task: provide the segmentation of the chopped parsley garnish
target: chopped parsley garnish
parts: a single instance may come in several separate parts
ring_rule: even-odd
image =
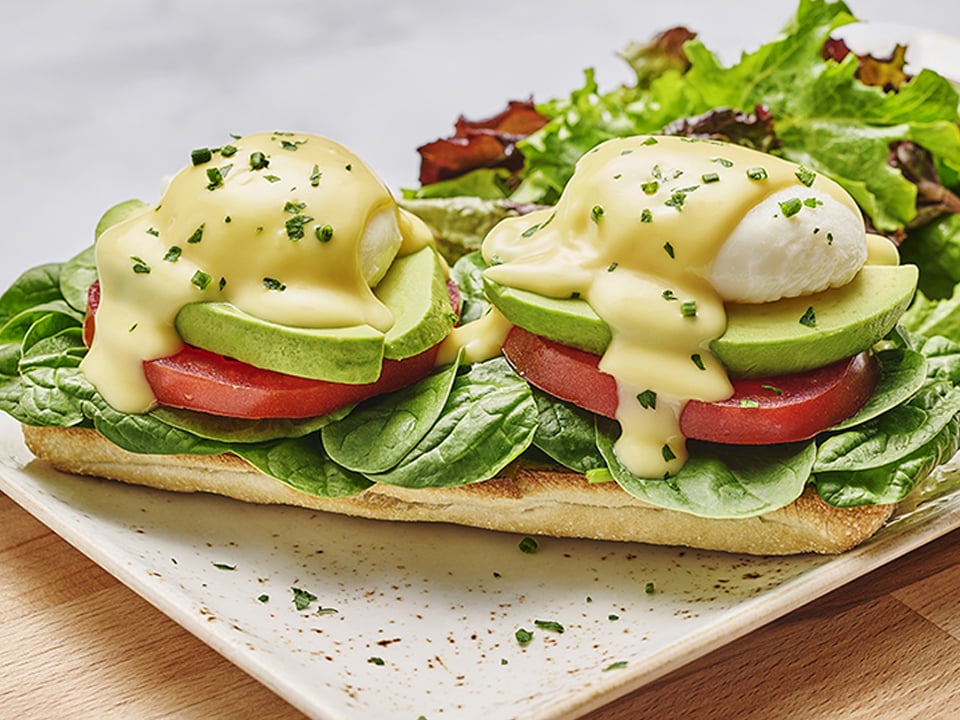
[[[643,209],[641,212],[641,216],[640,218],[642,223],[652,223],[653,217],[651,210],[647,209]]]
[[[669,199],[664,202],[666,206],[675,208],[678,212],[682,211],[686,198],[686,192],[682,191],[676,191],[671,194]]]
[[[214,567],[221,570],[234,571],[238,568],[236,567],[238,566],[225,563],[212,562]]]
[[[251,170],[261,170],[267,168],[270,162],[268,157],[262,151],[256,151],[250,154],[249,162]]]
[[[762,167],[752,167],[746,170],[746,174],[749,179],[756,181],[762,181],[767,179],[768,175],[766,170]]]
[[[381,666],[385,665],[385,661],[379,657],[370,657],[367,661],[368,663],[376,665]]]
[[[609,665],[602,670],[605,672],[614,670],[625,669],[628,665],[628,661],[618,661]]]
[[[813,306],[809,306],[802,316],[799,321],[804,326],[812,328],[816,326],[816,315]]]
[[[666,242],[663,247],[663,248],[672,259],[675,258],[674,248],[670,242]]]
[[[779,203],[780,208],[785,217],[790,217],[799,213],[803,206],[802,202],[799,198],[793,197]]]
[[[221,277],[219,281],[218,286],[219,290],[222,291],[227,283],[226,279],[225,277]]]
[[[595,205],[591,210],[591,218],[595,223],[599,223],[604,214],[604,208],[600,205]]]
[[[661,296],[664,300],[671,301],[676,301],[679,299],[671,289],[667,289],[662,292]]]
[[[656,137],[651,136],[647,138],[642,142],[643,145],[648,146],[658,144],[658,141]]]
[[[284,291],[286,288],[286,286],[278,280],[274,278],[268,277],[263,277],[263,285],[267,290],[274,291]]]
[[[829,231],[826,236],[828,244],[832,245],[834,238],[833,234]]]
[[[135,256],[130,256],[130,258],[134,263],[132,268],[134,273],[139,274],[149,274],[151,270],[149,265],[142,258]]]
[[[181,257],[182,251],[180,247],[176,246],[171,246],[167,251],[163,258],[164,261],[171,262],[175,262]]]
[[[328,224],[316,227],[315,233],[318,240],[325,243],[330,241],[333,237],[334,231],[333,227]]]
[[[673,460],[677,457],[668,444],[664,444],[661,450],[664,461],[669,462]]]
[[[352,170],[352,164],[349,163],[345,165],[345,169],[347,172],[351,172]]]
[[[194,166],[200,165],[209,161],[212,159],[212,151],[208,148],[199,148],[193,150],[191,153],[191,161]]]
[[[302,215],[298,214],[286,221],[285,225],[288,238],[293,241],[298,241],[304,237],[304,225],[315,220],[310,216]]]
[[[646,583],[645,588],[645,593],[649,595],[654,594],[655,590],[655,587],[654,582],[651,581]]]
[[[521,552],[528,554],[535,554],[538,550],[538,543],[531,537],[527,536],[521,540],[518,546]]]
[[[212,279],[209,274],[198,269],[191,278],[191,283],[201,291],[206,290],[209,286]]]
[[[530,631],[523,628],[518,628],[515,633],[515,637],[518,643],[522,645],[527,645],[532,641],[533,637],[533,633]]]
[[[705,366],[702,359],[701,355],[698,353],[691,355],[691,360],[697,368],[701,370],[705,370]]]
[[[647,389],[640,393],[636,396],[639,403],[644,409],[656,409],[657,393],[651,389]]]
[[[187,243],[191,244],[195,244],[201,242],[203,234],[205,227],[205,223],[201,223],[187,240]]]
[[[312,187],[318,187],[322,174],[319,169],[318,165],[314,164],[310,175],[309,180]]]
[[[695,300],[684,301],[681,305],[681,313],[683,317],[689,318],[697,316],[697,304]]]
[[[554,621],[539,620],[535,620],[534,623],[536,627],[553,632],[560,633],[562,634],[565,630],[562,624]]]
[[[808,207],[813,208],[823,205],[823,201],[815,197],[809,197],[804,199],[803,204]]]
[[[294,151],[298,150],[299,143],[286,140],[281,140],[280,143],[282,148],[289,151]]]
[[[608,272],[612,272],[617,269],[618,265],[618,263],[614,262],[608,266],[607,270]]]
[[[612,622],[620,620],[620,616],[615,614],[611,614],[609,615],[608,616],[608,620]]]
[[[146,233],[156,237],[159,237],[160,234],[158,230],[153,227],[149,227],[146,231]]]
[[[214,190],[222,186],[223,184],[224,175],[219,168],[214,167],[206,169],[206,175],[209,181],[207,187],[208,190]]]
[[[294,215],[299,214],[300,211],[306,208],[306,203],[299,202],[287,201],[285,204],[283,209],[286,213]]]
[[[281,178],[278,176],[270,174],[262,176],[264,179],[271,183],[275,183],[281,181]]]
[[[656,181],[649,181],[651,182],[646,182],[641,185],[641,188],[646,195],[652,195],[656,193],[659,187],[659,183]]]
[[[812,186],[816,178],[816,173],[808,168],[802,166],[796,171],[795,175],[802,184],[808,187]]]
[[[293,593],[293,602],[297,610],[304,610],[313,602],[317,600],[317,596],[303,589],[292,587],[291,590]]]
[[[260,594],[262,595],[258,596],[257,600],[262,603],[267,603],[269,600],[269,595],[265,594]]]

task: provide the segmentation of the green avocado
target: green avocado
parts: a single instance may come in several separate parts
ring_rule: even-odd
[[[711,343],[710,349],[732,375],[757,377],[781,375],[816,368],[855,354],[873,345],[892,329],[913,298],[918,277],[917,266],[868,265],[864,267],[851,283],[816,294],[755,305],[728,304],[726,308],[728,324],[725,333]],[[543,337],[601,355],[610,340],[610,329],[585,300],[547,298],[531,292],[506,287],[485,279],[485,289],[490,300],[513,323]]]
[[[226,302],[199,302],[186,305],[177,314],[175,326],[184,342],[260,367],[295,376],[352,384],[375,382],[379,376],[383,357],[405,358],[418,353],[442,340],[452,327],[452,313],[442,269],[432,248],[427,247],[395,261],[375,291],[379,298],[394,314],[395,325],[385,334],[368,325],[329,329],[291,327],[258,318]],[[438,297],[438,285],[442,290],[442,297]]]
[[[130,218],[144,213],[151,207],[140,199],[130,199],[117,204],[111,207],[104,212],[97,224],[95,230],[95,240],[99,238],[105,230]]]
[[[455,321],[444,270],[432,248],[426,247],[418,251],[395,259],[388,272],[375,288],[375,295],[393,312],[394,324],[385,334],[384,357],[399,360],[416,355],[435,345],[450,333]]]

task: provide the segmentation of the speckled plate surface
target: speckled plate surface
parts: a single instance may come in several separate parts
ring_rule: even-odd
[[[521,536],[440,525],[416,525],[360,520],[292,508],[255,506],[206,495],[179,495],[59,473],[34,460],[23,444],[18,425],[5,416],[0,419],[0,488],[52,529],[176,621],[312,717],[336,720],[348,718],[574,718],[706,653],[960,525],[960,493],[954,493],[894,522],[861,548],[840,557],[758,558],[631,544],[542,539],[535,554],[520,551]],[[514,634],[521,628],[534,633],[529,643],[521,645]]]

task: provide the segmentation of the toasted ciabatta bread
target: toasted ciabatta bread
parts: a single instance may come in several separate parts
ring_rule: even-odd
[[[22,426],[26,443],[32,453],[61,471],[104,478],[171,491],[213,493],[253,503],[293,505],[366,518],[418,522],[441,522],[525,534],[676,545],[749,554],[780,555],[810,552],[839,553],[857,545],[875,533],[893,513],[894,505],[839,509],[826,504],[811,488],[789,506],[760,516],[743,519],[710,519],[655,507],[630,496],[614,483],[589,483],[582,475],[565,469],[517,464],[494,480],[454,488],[410,489],[378,483],[358,495],[345,498],[324,498],[307,495],[265,475],[240,458],[229,454],[206,456],[134,454],[120,448],[90,429]]]

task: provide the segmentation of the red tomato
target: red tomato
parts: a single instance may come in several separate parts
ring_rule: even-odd
[[[162,405],[193,410],[217,415],[246,418],[298,418],[319,416],[372,397],[402,388],[428,375],[434,368],[439,349],[438,344],[417,355],[400,361],[384,358],[380,377],[376,382],[357,385],[302,378],[255,367],[196,347],[186,346],[175,355],[143,363],[145,374],[158,402]],[[100,299],[100,285],[96,280],[88,291],[88,306],[83,329],[83,340],[89,348],[95,331],[95,315]],[[460,310],[460,294],[456,284],[449,280],[448,289],[453,307]]]
[[[380,377],[376,382],[360,385],[337,383],[297,377],[259,368],[198,348],[187,346],[175,355],[143,363],[144,372],[158,402],[162,405],[226,416],[257,419],[270,418],[298,418],[319,416],[371,397],[399,389],[428,375],[434,368],[439,346],[435,346],[420,354],[400,361],[384,359]]]
[[[514,369],[532,385],[547,393],[605,417],[615,418],[618,401],[616,381],[612,376],[599,370],[600,357],[591,353],[555,342],[515,326],[509,332],[502,346],[502,351]]]
[[[686,404],[680,419],[681,430],[686,437],[729,444],[769,444],[800,441],[813,436],[856,412],[872,396],[879,378],[879,368],[873,357],[866,352],[851,358],[811,371],[767,379],[733,380],[734,394],[726,400],[714,403],[691,401]],[[502,350],[516,371],[533,385],[548,393],[599,415],[615,419],[618,402],[616,382],[613,377],[599,370],[599,356],[565,346],[514,326],[509,333]]]
[[[688,438],[735,444],[766,444],[802,441],[810,438],[853,414],[863,406],[875,391],[879,378],[879,366],[871,354],[865,352],[815,370],[763,380],[741,379],[733,381],[734,395],[726,400],[713,403],[691,401],[686,404],[680,418],[681,431]]]

